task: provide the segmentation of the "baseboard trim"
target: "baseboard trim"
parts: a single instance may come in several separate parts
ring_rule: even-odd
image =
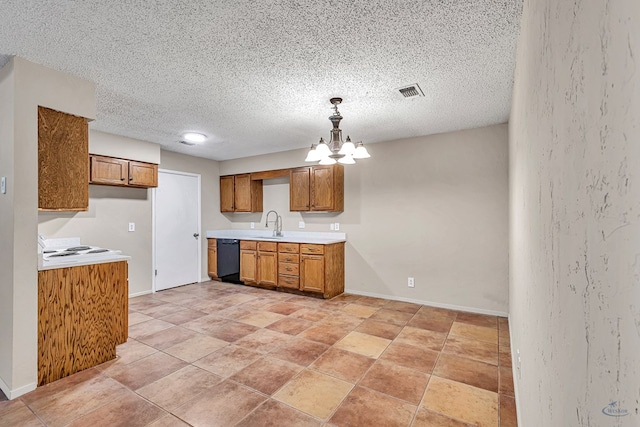
[[[515,355],[514,349],[512,345],[510,345],[512,364],[512,374],[514,385],[514,396],[516,411],[517,422],[520,427],[524,425],[522,421],[521,416],[519,397],[519,379],[517,369],[517,361]],[[513,344],[514,342],[512,333],[513,329],[511,326],[511,315],[508,316],[509,326],[510,344]]]
[[[131,298],[144,295],[152,294],[153,292],[152,290],[149,290],[145,291],[134,293],[129,294],[129,298]]]
[[[504,317],[508,317],[508,313],[499,311],[477,308],[440,303],[415,299],[367,292],[346,288],[344,293],[387,299],[392,300],[412,303],[434,307],[481,314],[483,314]]]
[[[37,385],[36,383],[31,383],[13,390],[10,389],[4,381],[0,377],[0,388],[5,395],[9,400],[12,400],[23,395],[36,389]]]

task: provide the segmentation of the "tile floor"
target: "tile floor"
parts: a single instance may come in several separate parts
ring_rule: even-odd
[[[204,282],[130,299],[129,341],[117,348],[117,359],[50,384],[12,401],[0,401],[0,426],[249,426],[389,426],[506,427],[517,426],[510,358],[508,322],[505,318],[465,313],[388,300],[344,294],[329,301],[231,284]]]

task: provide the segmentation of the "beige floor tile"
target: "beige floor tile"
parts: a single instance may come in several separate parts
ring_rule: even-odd
[[[379,307],[374,307],[366,305],[362,305],[357,303],[352,303],[342,308],[344,312],[354,315],[358,317],[367,318],[369,317],[379,310]]]
[[[189,427],[189,425],[178,418],[170,414],[169,414],[148,425],[147,427]]]
[[[198,334],[191,338],[163,350],[166,353],[190,363],[226,346],[230,344],[228,342],[202,334]]]
[[[462,383],[432,376],[429,383],[421,405],[431,410],[455,419],[461,420],[482,427],[494,427],[498,425],[498,394]]]
[[[434,375],[445,378],[464,383],[498,393],[498,367],[482,362],[450,354],[442,353],[439,358],[433,372]]]
[[[328,418],[338,406],[344,398],[351,390],[354,385],[315,371],[305,370],[279,390],[273,397],[278,400],[308,414],[324,420]]]
[[[235,344],[238,346],[262,353],[268,353],[276,349],[292,339],[292,336],[267,329],[260,329],[236,341]]]
[[[500,427],[517,427],[517,417],[515,401],[513,397],[508,396],[504,395],[499,395],[499,409]]]
[[[446,337],[445,333],[438,332],[407,326],[406,325],[397,337],[394,342],[406,344],[422,348],[438,351],[442,349]]]
[[[494,365],[498,365],[498,344],[478,340],[470,338],[466,338],[450,335],[446,340],[442,353],[452,354],[476,360]]]
[[[235,342],[255,332],[260,330],[260,328],[254,326],[233,321],[227,321],[210,329],[206,334],[228,342]]]
[[[360,324],[355,330],[355,331],[372,335],[387,339],[394,340],[403,328],[400,326],[374,320],[368,319]]]
[[[499,356],[498,360],[499,366],[504,367],[512,367],[512,359],[510,347],[499,346]]]
[[[286,316],[281,314],[275,313],[268,311],[259,310],[238,319],[239,322],[245,323],[262,328],[263,328],[273,323],[286,317]]]
[[[380,357],[380,359],[395,364],[427,373],[431,373],[435,365],[437,359],[440,353],[435,351],[400,343],[393,341]]]
[[[206,356],[194,362],[193,365],[201,368],[225,378],[232,375],[261,357],[260,353],[233,345],[229,345]]]
[[[423,407],[419,408],[414,421],[411,427],[474,427],[473,425],[457,420],[450,418],[438,413],[430,411]]]
[[[153,319],[153,317],[144,314],[139,312],[130,312],[128,316],[128,325],[131,326]]]
[[[221,382],[222,378],[205,370],[189,365],[181,369],[137,390],[135,392],[167,411],[171,411],[206,390]]]
[[[496,328],[492,328],[462,323],[456,321],[453,324],[450,331],[450,335],[466,338],[474,339],[487,342],[494,344],[498,344],[498,331]]]
[[[465,323],[473,325],[487,327],[495,329],[499,328],[498,327],[498,316],[487,315],[467,312],[459,312],[456,318],[456,322]]]
[[[421,307],[421,305],[417,304],[399,301],[390,301],[382,307],[385,309],[394,310],[406,313],[415,314]]]
[[[266,400],[266,397],[230,381],[225,381],[205,391],[198,396],[173,411],[174,415],[195,427],[226,426],[233,426]]]
[[[39,401],[44,399],[48,399],[57,394],[63,392],[72,392],[73,389],[81,386],[84,382],[104,377],[98,369],[91,368],[86,370],[81,371],[48,384],[38,387],[34,390],[20,397],[20,400],[31,407]],[[11,401],[15,403],[19,401]],[[3,402],[0,405],[7,403]]]
[[[264,403],[234,427],[283,427],[287,426],[304,427],[318,427],[323,426],[321,422],[305,414],[279,402],[270,399]]]
[[[205,312],[196,310],[188,309],[183,309],[183,310],[164,316],[158,319],[177,325],[180,325],[187,322],[203,317],[207,315]]]
[[[283,302],[277,302],[272,304],[264,306],[264,310],[280,314],[287,316],[299,310],[304,308],[304,306],[293,303]]]
[[[106,402],[106,404],[91,412],[74,420],[68,427],[105,426],[114,426],[143,427],[167,414],[166,412],[130,391],[128,391],[116,399]]]
[[[350,393],[337,410],[330,420],[329,425],[342,426],[374,426],[397,427],[407,427],[411,422],[413,416],[416,410],[415,406],[409,404],[380,393],[361,387],[357,387]]]
[[[425,373],[401,366],[378,360],[368,371],[362,380],[360,381],[359,386],[363,386],[405,401],[415,405],[419,404],[422,398],[429,379],[429,375]]]
[[[139,336],[137,340],[156,349],[162,350],[184,341],[197,335],[197,332],[177,326],[175,326],[170,328],[147,335]]]
[[[136,390],[178,370],[187,365],[184,361],[161,352],[158,352],[130,364],[116,367],[112,370],[108,371],[109,376],[132,390]]]
[[[221,325],[225,324],[229,321],[221,317],[216,314],[210,314],[208,315],[199,317],[195,319],[182,323],[181,326],[188,329],[204,334],[208,334],[212,331],[217,331]]]
[[[396,325],[402,326],[406,325],[409,320],[413,317],[413,313],[407,313],[399,311],[387,309],[383,307],[371,316],[369,319],[376,320],[389,323]]]
[[[154,307],[146,308],[138,311],[144,314],[150,316],[154,318],[158,318],[164,316],[175,313],[184,309],[184,307],[180,305],[169,303],[167,303],[162,305]]]
[[[5,413],[0,416],[0,427],[36,427],[44,425],[32,411],[26,406],[20,406],[22,407],[17,407],[12,410]]]
[[[337,326],[317,325],[309,328],[297,335],[299,337],[322,343],[329,345],[332,345],[347,335],[351,330],[350,328],[342,326]]]
[[[267,395],[271,395],[303,369],[302,366],[272,357],[265,356],[233,375],[230,379],[243,384],[251,388]]]
[[[316,360],[310,367],[310,368],[349,382],[355,384],[371,366],[375,361],[375,359],[351,352],[331,347]]]
[[[354,331],[350,333],[334,345],[335,348],[351,351],[372,358],[378,358],[391,342],[390,340]]]
[[[128,333],[129,337],[136,339],[142,336],[149,335],[175,326],[171,323],[156,319],[146,321],[142,322],[129,327],[129,331]]]
[[[270,353],[271,356],[297,364],[306,367],[314,361],[330,347],[327,345],[302,338],[294,337]]]
[[[28,405],[36,415],[42,419],[47,426],[54,427],[66,425],[78,417],[85,415],[103,405],[107,402],[117,399],[127,392],[126,388],[118,382],[110,378],[106,377],[100,375],[76,385],[75,387],[64,389],[57,393],[38,400]]]
[[[499,393],[504,394],[514,397],[514,387],[513,378],[512,367],[504,367],[500,366],[499,369]]]
[[[8,400],[7,399],[3,392],[2,396],[2,400],[0,402],[0,418],[1,420],[3,415],[13,410],[26,406],[24,402],[20,399]]]
[[[286,317],[269,325],[267,328],[268,329],[287,334],[292,335],[297,335],[302,332],[314,325],[315,323],[304,319],[292,317]]]

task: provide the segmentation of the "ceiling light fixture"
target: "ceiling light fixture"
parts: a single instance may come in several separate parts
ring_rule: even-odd
[[[184,140],[190,143],[201,143],[206,141],[207,140],[207,136],[203,134],[194,132],[188,132],[183,134],[183,136]]]
[[[343,118],[338,110],[338,105],[342,102],[342,98],[331,98],[330,102],[333,106],[334,112],[329,118],[333,125],[330,135],[330,140],[327,144],[322,137],[318,144],[312,144],[311,148],[305,160],[307,162],[318,162],[322,165],[331,165],[337,162],[343,164],[355,164],[355,159],[361,159],[370,158],[369,154],[361,141],[354,145],[349,136],[347,136],[346,140],[343,144],[342,137],[342,131],[339,127],[340,122]]]

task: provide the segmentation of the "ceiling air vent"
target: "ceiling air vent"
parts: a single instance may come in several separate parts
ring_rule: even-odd
[[[397,89],[404,98],[419,97],[425,96],[424,95],[421,89],[417,83],[416,83]]]

